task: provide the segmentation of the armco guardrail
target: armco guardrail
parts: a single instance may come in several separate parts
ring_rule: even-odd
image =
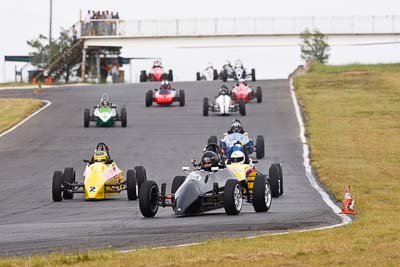
[[[394,15],[388,16],[336,16],[326,17],[320,16],[298,17],[262,17],[240,18],[204,18],[182,19],[155,19],[133,20],[94,20],[87,24],[83,24],[82,36],[86,37],[95,36],[129,36],[136,37],[187,36],[206,36],[229,35],[279,35],[298,34],[306,29],[317,29],[325,34],[396,34],[400,33],[400,16]]]

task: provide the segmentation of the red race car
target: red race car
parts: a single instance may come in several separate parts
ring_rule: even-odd
[[[173,81],[173,74],[172,70],[169,70],[168,73],[164,73],[164,71],[160,61],[156,60],[158,61],[154,61],[153,66],[151,72],[147,74],[148,73],[144,70],[141,71],[140,78],[140,82],[153,81],[159,81],[166,80]]]
[[[231,97],[235,102],[239,102],[240,99],[244,99],[246,103],[255,98],[257,99],[257,103],[261,103],[262,101],[262,94],[261,87],[257,85],[257,88],[255,92],[254,91],[242,78],[233,88],[231,91]]]
[[[150,90],[146,92],[145,101],[146,108],[147,107],[151,106],[153,102],[157,103],[159,105],[170,105],[174,102],[179,102],[180,107],[185,105],[185,95],[184,90],[179,90],[179,94],[177,93],[175,89],[170,87],[172,86],[170,84],[167,80],[163,80],[161,86],[159,89],[154,89],[154,91]]]

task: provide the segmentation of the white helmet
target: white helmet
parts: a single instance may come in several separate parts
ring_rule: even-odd
[[[243,152],[241,151],[235,151],[231,153],[230,159],[231,163],[237,163],[241,164],[245,162],[245,156]]]
[[[238,82],[241,83],[245,84],[243,83],[245,83],[245,79],[244,78],[240,78]]]

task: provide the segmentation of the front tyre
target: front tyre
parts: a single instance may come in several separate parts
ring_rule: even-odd
[[[147,93],[146,91],[145,102],[146,107],[150,107],[152,105],[153,99],[153,94],[151,90],[150,89]]]
[[[252,81],[256,81],[255,69],[253,69],[255,68],[251,69],[251,73]]]
[[[122,127],[127,127],[127,112],[126,108],[122,108],[121,111],[121,123]]]
[[[203,116],[208,116],[209,108],[209,100],[208,98],[204,98],[203,103]]]
[[[264,137],[262,135],[258,135],[256,141],[256,158],[259,159],[263,158],[265,155],[265,146]]]
[[[262,94],[261,87],[258,86],[256,90],[257,103],[261,103],[262,101]]]
[[[254,182],[253,189],[253,206],[255,211],[258,212],[267,212],[270,208],[272,203],[271,186],[269,180],[268,180],[266,175],[257,175]]]
[[[196,80],[199,81],[201,80],[200,72],[197,72],[196,75]]]
[[[53,175],[52,186],[52,198],[54,202],[57,202],[62,201],[62,182],[63,176],[61,171],[55,171]]]
[[[126,179],[127,195],[129,200],[137,200],[137,196],[136,179],[134,170],[128,170],[127,173]]]
[[[168,75],[168,79],[169,81],[173,81],[173,71],[171,70],[169,70]]]
[[[272,197],[278,197],[280,196],[279,177],[279,169],[278,164],[271,164],[270,168],[269,169],[269,176],[271,184],[271,189]]]
[[[246,114],[246,109],[245,102],[243,98],[242,97],[239,101],[239,113],[243,116],[247,115]]]
[[[207,145],[212,144],[217,144],[218,146],[218,140],[217,136],[210,136],[210,138],[208,138]]]
[[[179,104],[180,106],[184,106],[185,104],[185,94],[184,90],[179,90]]]
[[[228,179],[226,183],[224,189],[224,208],[227,215],[237,215],[240,213],[243,203],[243,198],[241,185],[237,179]]]
[[[157,185],[154,181],[145,181],[142,185],[139,191],[139,207],[141,212],[144,217],[154,217],[158,210],[159,206],[158,195],[159,197],[159,189]]]
[[[90,111],[89,109],[85,109],[84,112],[84,127],[87,127],[85,128],[89,127],[90,119]]]
[[[172,183],[171,189],[171,193],[174,194],[175,194],[179,187],[183,184],[186,179],[186,176],[175,176]]]

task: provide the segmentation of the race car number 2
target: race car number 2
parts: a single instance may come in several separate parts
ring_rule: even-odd
[[[201,180],[201,175],[197,174],[192,174],[194,175],[191,175],[190,179],[193,179],[199,181]]]
[[[89,192],[95,192],[96,191],[96,187],[94,186],[90,186],[89,188]]]

